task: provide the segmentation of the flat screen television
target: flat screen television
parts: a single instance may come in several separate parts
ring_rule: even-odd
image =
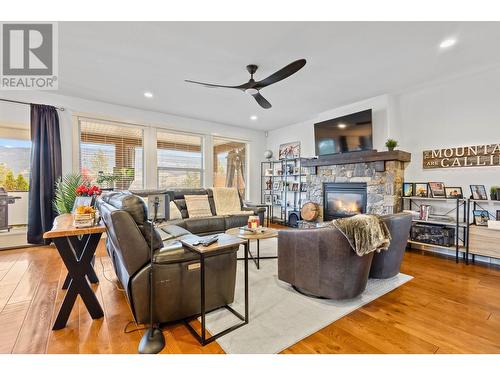
[[[316,155],[321,156],[342,153],[369,150],[373,150],[372,133],[372,110],[371,109],[314,124]]]

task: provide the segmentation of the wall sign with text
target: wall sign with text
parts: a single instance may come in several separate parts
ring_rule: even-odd
[[[477,167],[500,166],[500,144],[490,144],[486,145],[467,146],[423,151],[423,169],[449,168]]]

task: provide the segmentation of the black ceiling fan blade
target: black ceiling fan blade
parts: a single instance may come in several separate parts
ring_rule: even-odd
[[[272,107],[272,106],[261,94],[257,92],[256,94],[252,94],[252,95],[255,99],[259,105],[265,109],[268,109]]]
[[[249,82],[242,84],[243,85],[233,86],[223,85],[213,84],[201,82],[189,80],[185,80],[185,82],[192,83],[205,86],[205,87],[210,88],[229,88],[243,90],[250,87],[250,86]]]
[[[293,62],[264,79],[257,82],[253,87],[259,89],[275,83],[280,81],[292,75],[302,68],[306,63],[306,59],[301,59]]]

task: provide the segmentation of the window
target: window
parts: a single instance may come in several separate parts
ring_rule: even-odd
[[[143,129],[141,128],[115,122],[109,122],[91,119],[79,118],[80,136],[80,170],[83,177],[90,183],[99,185],[105,188],[115,188],[121,190],[143,189]]]
[[[29,132],[29,125],[22,126],[18,125],[0,125],[0,187],[4,188],[8,191],[29,191],[29,186],[30,164],[31,142]]]
[[[245,197],[246,183],[246,143],[215,137],[213,139],[213,153],[214,157],[213,168],[213,181],[214,187],[237,187],[242,197]]]
[[[157,169],[158,177],[158,188],[192,188],[201,187],[203,182],[203,168],[202,145],[202,140],[201,136],[169,132],[157,130],[157,159],[158,165]]]

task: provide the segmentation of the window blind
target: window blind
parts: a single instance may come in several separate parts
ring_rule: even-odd
[[[202,186],[203,169],[202,136],[163,131],[157,130],[158,188],[194,188]]]
[[[120,190],[137,189],[143,189],[143,128],[115,122],[109,122],[95,119],[79,118],[80,140],[80,168],[82,176],[90,183],[99,185],[103,187],[113,187]]]

